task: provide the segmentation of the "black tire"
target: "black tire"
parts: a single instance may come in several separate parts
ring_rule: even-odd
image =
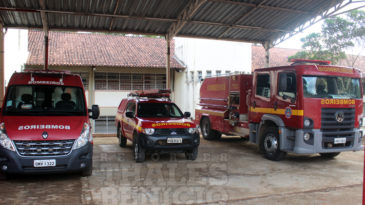
[[[185,156],[187,160],[196,160],[196,159],[198,155],[198,149],[197,147],[193,149],[193,150],[185,152]]]
[[[325,159],[332,159],[339,155],[341,152],[335,152],[333,153],[320,153],[320,156]]]
[[[87,177],[92,175],[93,165],[92,160],[90,160],[90,161],[87,166],[86,166],[84,170],[82,170],[81,175],[83,177]]]
[[[263,153],[265,157],[266,158],[270,160],[276,161],[280,161],[281,160],[286,156],[286,152],[281,151],[280,148],[280,141],[277,128],[275,127],[268,127],[264,132],[260,140],[260,149]]]
[[[118,125],[117,131],[117,135],[119,142],[119,146],[122,147],[126,147],[127,142],[127,138],[122,135],[124,134],[122,134],[120,125]]]
[[[212,140],[217,139],[221,136],[216,132],[220,133],[219,132],[211,129],[211,125],[210,121],[208,117],[204,117],[201,122],[201,131],[203,138],[207,140]]]
[[[143,162],[145,159],[145,150],[141,145],[139,142],[140,141],[135,134],[133,142],[133,146],[134,158],[137,163]]]

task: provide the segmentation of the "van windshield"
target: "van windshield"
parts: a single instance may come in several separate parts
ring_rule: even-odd
[[[82,116],[86,115],[85,105],[84,98],[83,90],[79,87],[56,86],[32,85],[14,85],[9,88],[5,104],[4,115],[29,116]]]
[[[344,77],[334,76],[303,76],[303,89],[304,97],[311,98],[327,98],[340,99],[361,98],[360,80],[355,78]]]
[[[140,117],[147,117],[145,118],[152,117],[175,117],[182,118],[183,116],[182,112],[180,110],[175,104],[171,103],[139,103],[138,105],[138,109],[137,116]]]

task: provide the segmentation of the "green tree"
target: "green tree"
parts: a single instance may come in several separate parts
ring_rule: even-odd
[[[295,58],[307,59],[316,60],[330,60],[334,64],[338,63],[341,60],[346,58],[345,50],[353,47],[356,45],[364,45],[365,39],[365,12],[360,10],[354,10],[349,12],[343,17],[334,17],[326,19],[323,24],[321,29],[321,33],[312,33],[301,39],[303,43],[302,48],[306,50],[298,52],[293,56],[290,56],[288,60]],[[357,58],[354,59],[356,62]]]

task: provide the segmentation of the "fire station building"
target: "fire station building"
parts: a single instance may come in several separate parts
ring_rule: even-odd
[[[49,69],[62,70],[68,70],[81,76],[84,84],[88,105],[97,104],[100,106],[100,115],[99,119],[95,121],[95,133],[111,134],[115,134],[115,129],[114,118],[119,104],[122,98],[126,97],[131,90],[152,89],[158,89],[165,88],[166,84],[166,43],[165,39],[159,38],[151,38],[130,36],[97,34],[93,33],[58,32],[49,32]],[[29,41],[28,45],[29,55],[25,67],[27,69],[43,69],[44,57],[44,52],[43,33],[40,31],[29,31]],[[171,68],[174,71],[179,71],[184,69],[183,65],[174,55],[174,50],[172,47]],[[173,80],[174,72],[171,72]]]

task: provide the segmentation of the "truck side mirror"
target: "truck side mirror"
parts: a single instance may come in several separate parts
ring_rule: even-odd
[[[92,105],[92,109],[89,109],[88,111],[89,113],[89,117],[93,118],[91,119],[96,119],[98,118],[100,114],[100,110],[98,105]],[[91,117],[90,115],[91,112]]]
[[[189,118],[191,115],[191,113],[189,112],[185,112],[184,114],[184,118]]]
[[[126,112],[126,117],[130,118],[134,118],[134,113],[132,112]]]

